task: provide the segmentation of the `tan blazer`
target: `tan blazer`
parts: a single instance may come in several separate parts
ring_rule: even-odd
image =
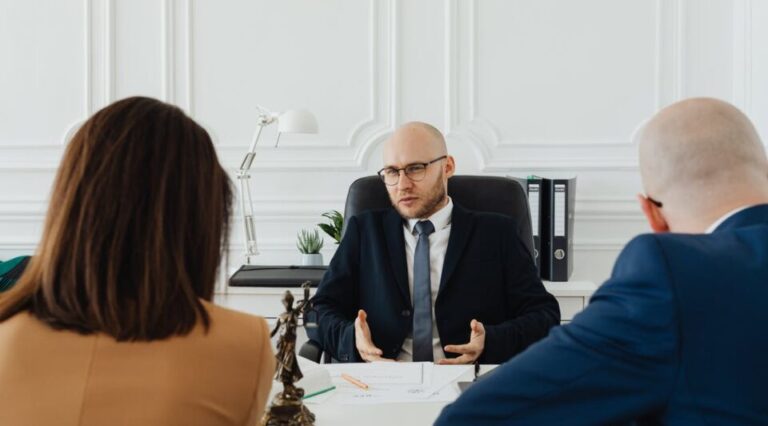
[[[100,425],[255,425],[262,415],[273,378],[275,362],[269,339],[269,330],[264,319],[216,306],[205,302],[212,321],[207,335],[199,324],[189,335],[160,341],[135,343],[119,342],[102,334],[84,336],[70,331],[55,331],[27,313],[21,313],[0,324],[0,425],[77,425],[81,426]]]

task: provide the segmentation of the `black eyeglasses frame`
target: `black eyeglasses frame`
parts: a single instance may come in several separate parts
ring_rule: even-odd
[[[428,166],[436,162],[447,158],[447,155],[443,155],[431,161],[420,163],[413,163],[409,164],[402,168],[386,167],[383,168],[378,171],[377,174],[385,185],[390,186],[394,186],[398,184],[401,176],[401,172],[407,176],[411,181],[416,182],[420,181],[424,178],[415,179],[408,174],[407,169],[414,166],[420,166],[424,167],[425,174]],[[397,171],[398,176],[398,180],[391,184],[386,182],[386,178],[384,174],[381,174],[386,170],[390,170]]]

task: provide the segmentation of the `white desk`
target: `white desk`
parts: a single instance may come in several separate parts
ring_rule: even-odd
[[[332,425],[336,426],[343,425],[365,426],[392,425],[402,426],[415,425],[431,425],[439,415],[446,403],[429,402],[423,403],[406,403],[371,405],[345,405],[333,404],[331,400],[321,404],[308,403],[307,407],[316,415],[316,426]],[[286,290],[290,290],[296,297],[301,297],[301,288],[281,288],[229,287],[225,293],[216,294],[215,299],[216,303],[238,310],[263,316],[273,325],[277,315],[283,311],[282,299]],[[588,304],[589,298],[597,288],[594,283],[583,281],[574,282],[544,282],[546,289],[557,298],[560,308],[562,322],[567,323]],[[308,339],[302,327],[297,333],[297,348]],[[465,376],[461,377],[458,381],[470,381],[473,373],[469,371]],[[490,370],[496,366],[481,366],[481,374]],[[311,289],[310,294],[314,295],[316,289]]]
[[[344,405],[334,404],[330,400],[325,403],[317,404],[310,403],[306,404],[310,411],[314,413],[316,417],[315,426],[341,426],[348,425],[359,426],[363,425],[368,426],[387,426],[432,425],[439,415],[446,403],[429,402],[425,403],[397,403],[374,405]],[[470,370],[466,375],[456,381],[471,381],[474,373]],[[493,369],[497,365],[485,365],[480,368],[482,374]]]

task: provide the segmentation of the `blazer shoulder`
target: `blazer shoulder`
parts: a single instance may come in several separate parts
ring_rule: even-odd
[[[670,254],[683,252],[692,255],[698,252],[705,254],[709,253],[713,250],[717,250],[722,249],[725,242],[721,235],[711,234],[693,234],[673,233],[668,233],[641,234],[631,240],[625,247],[623,251],[630,252],[658,252],[664,254]]]
[[[666,235],[658,234],[641,234],[630,240],[621,251],[613,267],[612,278],[617,276],[628,277],[657,277],[657,281],[661,281],[670,274],[668,253],[669,249]]]
[[[517,221],[513,217],[499,213],[487,212],[474,211],[468,210],[469,214],[476,222],[485,224],[506,226],[510,226],[515,225]]]
[[[350,220],[354,220],[362,224],[382,220],[392,214],[398,214],[391,208],[387,208],[385,209],[379,209],[367,210],[350,217]]]
[[[463,209],[464,221],[470,224],[476,230],[481,230],[485,235],[489,234],[495,234],[501,236],[510,236],[505,241],[518,241],[522,244],[519,225],[515,218],[499,213],[475,211],[471,210]]]
[[[516,224],[515,219],[511,216],[499,213],[474,210],[473,209],[469,209],[458,203],[454,202],[453,215],[456,216],[462,216],[467,220],[482,224],[486,224],[496,226],[511,226]]]
[[[260,347],[262,343],[269,340],[269,329],[266,320],[262,317],[238,311],[217,305],[203,300],[203,304],[210,317],[211,323],[209,333],[216,334],[224,334],[236,339],[243,339],[242,344],[250,342]]]
[[[663,252],[662,246],[664,242],[660,234],[651,234],[647,233],[638,235],[631,239],[624,247],[618,256],[617,263],[621,260],[627,258],[633,258],[638,256],[643,257],[655,257],[661,255]]]
[[[350,217],[347,226],[348,226],[354,222],[357,229],[364,230],[383,226],[387,223],[393,223],[400,220],[400,215],[392,208],[387,208],[385,209],[377,209],[365,211]]]

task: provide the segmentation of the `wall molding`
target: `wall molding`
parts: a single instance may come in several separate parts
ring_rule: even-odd
[[[86,29],[86,55],[87,59],[85,81],[86,85],[86,112],[84,120],[98,110],[112,102],[114,98],[115,88],[115,12],[114,0],[85,0],[87,22]]]
[[[631,238],[625,239],[577,239],[574,243],[574,249],[578,252],[599,252],[606,251],[617,252],[621,250]],[[294,239],[270,240],[272,239],[258,239],[259,249],[262,255],[273,254],[295,253],[298,257],[298,255]],[[26,239],[5,239],[0,239],[0,251],[17,251],[20,253],[34,253],[37,247],[39,241]],[[230,243],[228,247],[229,260],[230,265],[233,265],[239,261],[244,251],[242,244]],[[323,250],[323,254],[331,256],[336,246],[328,240]],[[325,258],[326,264],[331,258]]]
[[[734,27],[733,44],[733,103],[749,116],[752,114],[752,78],[753,74],[752,63],[754,53],[753,48],[753,28],[752,0],[734,0],[734,6],[733,29]]]
[[[485,3],[479,0],[453,0],[415,7],[401,0],[369,0],[352,8],[339,8],[339,30],[321,38],[356,37],[349,61],[353,68],[326,69],[356,82],[351,88],[340,87],[342,96],[357,96],[339,112],[356,117],[313,139],[285,138],[278,150],[271,147],[275,128],[266,131],[253,168],[257,236],[262,255],[256,262],[296,263],[295,231],[323,221],[321,213],[330,209],[343,210],[347,185],[358,176],[369,175],[377,168],[380,145],[403,119],[423,113],[441,124],[466,173],[493,175],[582,175],[576,205],[576,275],[595,281],[608,272],[608,264],[633,235],[648,229],[634,196],[638,166],[633,140],[617,133],[616,138],[588,138],[598,134],[596,125],[574,126],[581,136],[556,131],[559,141],[542,132],[523,138],[506,124],[499,112],[516,99],[491,98],[494,81],[504,77],[499,73],[489,74],[491,82],[481,78],[490,70],[485,48],[504,49],[496,37],[524,36],[535,29],[526,25],[523,33],[492,18],[486,8],[504,7],[509,13],[517,13],[513,6]],[[26,134],[10,133],[0,147],[0,177],[14,185],[0,201],[0,255],[5,256],[35,251],[48,208],[48,195],[67,143],[86,118],[115,99],[124,78],[151,88],[154,95],[185,110],[189,115],[226,107],[227,102],[208,90],[208,79],[222,75],[212,68],[210,77],[200,73],[207,67],[205,54],[220,47],[201,42],[228,24],[233,12],[193,0],[164,0],[131,5],[126,12],[116,0],[78,0],[66,18],[51,17],[62,24],[68,37],[62,53],[75,62],[77,70],[66,74],[66,81],[76,83],[72,110],[52,109],[62,128],[31,141]],[[639,46],[644,65],[636,73],[646,95],[632,112],[661,107],[706,88],[710,80],[725,98],[733,94],[733,102],[748,114],[760,114],[764,99],[756,90],[763,77],[756,72],[764,63],[758,43],[760,15],[767,10],[754,0],[740,0],[703,6],[692,0],[659,0],[636,6],[637,14],[603,13],[599,6],[574,14],[577,20],[612,19],[611,25],[634,22],[613,44],[597,43],[600,52],[635,54],[626,46]],[[222,119],[220,128],[208,130],[215,138],[218,157],[233,179],[248,145],[247,134],[221,140],[214,133],[225,134],[231,120]],[[233,212],[229,265],[242,263],[242,236],[240,211]],[[128,59],[139,58],[143,46],[152,47],[151,65],[116,70],[125,48]],[[551,41],[569,37],[569,31],[555,31],[519,57],[532,58]],[[139,29],[147,16],[152,17],[152,32],[136,42],[117,37]],[[733,45],[717,44],[717,51],[699,51],[716,37],[733,35]],[[434,48],[444,36],[442,50],[429,55],[429,67],[423,69],[419,49]],[[437,21],[426,25],[409,15],[415,11],[432,13]],[[310,14],[305,37],[326,28]],[[262,34],[250,28],[248,17],[232,36]],[[243,52],[234,44],[221,58],[238,58]],[[720,55],[725,61],[710,72],[696,63],[714,63]],[[323,252],[327,262],[336,247],[328,238]],[[35,50],[11,52],[23,60],[34,58]],[[501,58],[501,65],[514,67],[518,57]],[[228,90],[252,83],[245,81],[225,85]],[[707,32],[709,22],[717,23],[717,33]],[[24,13],[38,13],[32,5],[24,7]],[[35,123],[33,116],[14,128]],[[603,89],[593,88],[597,99],[602,99]],[[313,84],[322,84],[321,79],[306,75]],[[262,62],[247,60],[242,63],[255,67]],[[589,64],[578,60],[574,62],[581,69]],[[248,6],[248,14],[259,10]]]
[[[311,197],[289,196],[275,196],[269,197],[259,196],[253,198],[255,216],[260,222],[281,223],[316,223],[323,220],[318,213],[334,208],[342,211],[346,198],[335,196],[315,196]],[[594,196],[590,197],[578,197],[575,209],[576,221],[597,221],[618,222],[642,220],[643,216],[634,197],[614,196]],[[0,200],[0,222],[9,220],[40,221],[44,218],[49,200],[37,198],[8,198]],[[236,224],[241,218],[239,210],[239,205],[235,205],[232,220]]]
[[[176,49],[175,38],[175,0],[162,0],[161,9],[161,43],[162,47],[161,64],[161,74],[162,72],[161,86],[162,100],[171,103],[175,103],[175,53]]]
[[[298,169],[311,171],[331,169],[349,171],[365,171],[371,154],[394,130],[399,120],[400,106],[399,57],[398,46],[400,29],[399,8],[399,0],[369,0],[370,11],[368,17],[370,30],[368,59],[369,73],[369,93],[368,116],[350,128],[342,144],[325,141],[309,142],[293,141],[289,144],[282,144],[279,149],[270,148],[268,142],[259,146],[257,154],[269,160],[257,166],[259,170],[280,171],[294,171]],[[239,155],[243,155],[250,141],[225,140],[217,142],[217,148],[225,150],[237,150]],[[320,156],[327,158],[329,153],[333,156],[319,168],[316,159]],[[193,112],[193,89],[189,90],[190,103],[189,110]],[[295,158],[297,154],[312,159],[307,161]],[[192,80],[191,60],[188,78]],[[192,45],[192,37],[190,33],[189,44]],[[189,58],[194,50],[190,49]]]
[[[399,82],[398,39],[399,35],[398,0],[369,0],[370,10],[368,19],[370,24],[368,57],[370,90],[369,116],[351,128],[343,144],[325,143],[294,143],[275,149],[264,143],[259,147],[255,166],[259,171],[280,172],[309,172],[328,171],[365,172],[371,154],[393,131],[399,119]],[[52,150],[61,149],[88,117],[114,100],[115,88],[115,0],[83,0],[86,25],[84,41],[85,71],[84,117],[71,124],[58,141],[33,145],[26,143],[16,145],[2,144],[0,152],[10,149],[29,148]],[[163,0],[161,4],[161,88],[163,100],[180,106],[194,117],[193,10],[192,0]],[[28,157],[6,162],[0,155],[0,171],[53,173],[57,170],[61,154],[33,160]],[[220,141],[216,145],[224,164],[234,170],[240,163],[249,142]],[[213,129],[207,128],[216,141]]]
[[[162,47],[161,68],[162,72],[161,81],[162,100],[176,105],[183,109],[187,114],[192,115],[192,90],[191,86],[192,66],[191,56],[192,48],[192,0],[163,0],[161,6],[162,23],[161,28],[161,43]]]
[[[444,118],[447,137],[470,141],[482,171],[489,172],[516,170],[554,170],[598,171],[637,170],[636,153],[631,139],[621,140],[605,139],[583,140],[539,140],[513,141],[505,140],[495,124],[476,114],[477,108],[477,0],[450,0],[446,3],[445,18],[446,71],[444,76],[445,98]],[[656,0],[655,110],[680,98],[683,62],[683,45],[680,32],[684,24],[684,0]],[[611,148],[622,152],[603,158],[596,157],[591,150]],[[581,155],[553,156],[551,150],[564,148],[581,151]],[[539,151],[535,156],[520,158],[517,151],[521,149],[535,149]]]
[[[687,11],[686,0],[657,0],[656,29],[656,100],[655,109],[658,110],[683,98],[684,92],[685,59],[687,55],[685,41],[686,17]]]

